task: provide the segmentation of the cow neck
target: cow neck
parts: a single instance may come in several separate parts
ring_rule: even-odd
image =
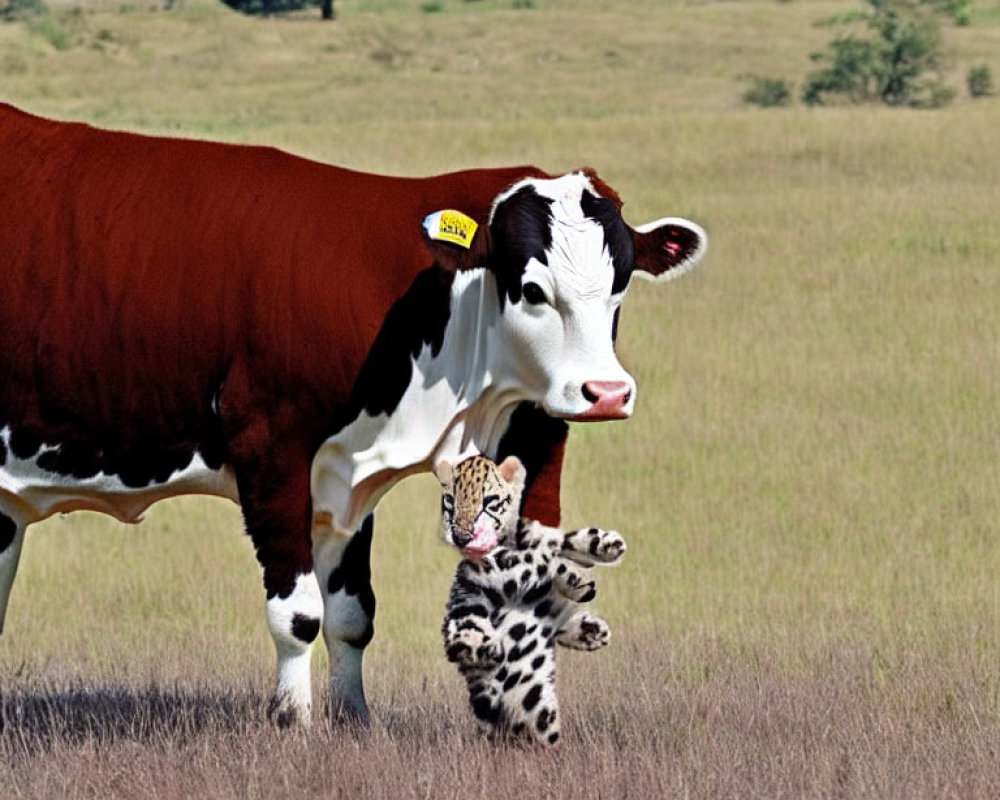
[[[457,273],[447,284],[448,302],[438,303],[443,286],[435,282],[430,293],[424,281],[395,307],[365,365],[348,421],[322,443],[313,459],[312,484],[314,511],[328,511],[338,527],[350,530],[371,510],[386,490],[408,474],[427,470],[435,461],[456,459],[477,452],[495,453],[515,406],[524,399],[521,393],[494,374],[498,355],[500,306],[494,277],[483,269]],[[393,396],[387,403],[386,389],[391,386]]]
[[[459,273],[455,279],[452,292],[452,321],[446,334],[440,360],[445,365],[461,365],[459,373],[462,377],[456,391],[456,414],[452,427],[461,429],[460,441],[444,439],[440,457],[451,458],[482,452],[495,452],[513,409],[525,398],[497,372],[500,346],[499,331],[501,308],[496,281],[493,273],[482,269]]]

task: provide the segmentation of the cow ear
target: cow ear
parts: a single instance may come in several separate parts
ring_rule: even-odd
[[[634,273],[644,278],[654,280],[667,280],[684,274],[695,267],[707,250],[707,235],[701,227],[690,221],[682,218],[668,217],[635,228],[633,237],[635,254]]]
[[[450,272],[456,272],[486,267],[491,249],[491,238],[488,226],[477,222],[463,213],[452,210],[443,210],[429,215],[423,220],[422,233],[425,243],[439,266]]]
[[[521,461],[515,456],[511,455],[506,458],[498,466],[499,473],[507,482],[523,488],[526,477],[526,470]]]

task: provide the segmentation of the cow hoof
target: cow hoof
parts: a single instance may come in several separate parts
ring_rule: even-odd
[[[325,716],[331,728],[335,730],[340,730],[357,733],[363,733],[368,731],[371,723],[369,711],[366,707],[359,708],[349,702],[338,699],[328,703]]]
[[[306,729],[310,727],[311,717],[308,709],[303,711],[290,702],[285,698],[273,697],[269,703],[267,713],[269,721],[276,727],[280,729]]]

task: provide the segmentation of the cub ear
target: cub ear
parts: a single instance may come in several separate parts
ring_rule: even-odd
[[[521,461],[515,456],[511,455],[506,458],[498,466],[498,471],[505,481],[518,487],[523,488],[526,477],[526,470]]]
[[[634,274],[650,280],[667,280],[685,274],[696,266],[707,249],[707,235],[699,225],[682,218],[668,217],[635,228],[633,237],[635,254]]]
[[[442,486],[450,486],[453,476],[453,467],[448,461],[441,461],[433,467],[433,473],[438,479]]]
[[[453,210],[443,210],[432,213],[425,218],[422,225],[422,235],[425,243],[439,266],[452,273],[467,270],[486,267],[491,250],[491,238],[488,225],[482,224],[461,212]]]

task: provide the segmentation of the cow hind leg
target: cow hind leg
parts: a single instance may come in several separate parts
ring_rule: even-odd
[[[0,633],[2,633],[9,598],[19,561],[25,530],[25,524],[19,517],[0,507]]]
[[[375,597],[371,586],[370,551],[373,534],[373,518],[370,514],[354,534],[346,536],[332,529],[314,529],[314,556],[316,572],[323,595],[323,633],[329,656],[330,679],[327,711],[331,722],[368,725],[369,715],[363,687],[362,668],[363,653],[374,634]]]

